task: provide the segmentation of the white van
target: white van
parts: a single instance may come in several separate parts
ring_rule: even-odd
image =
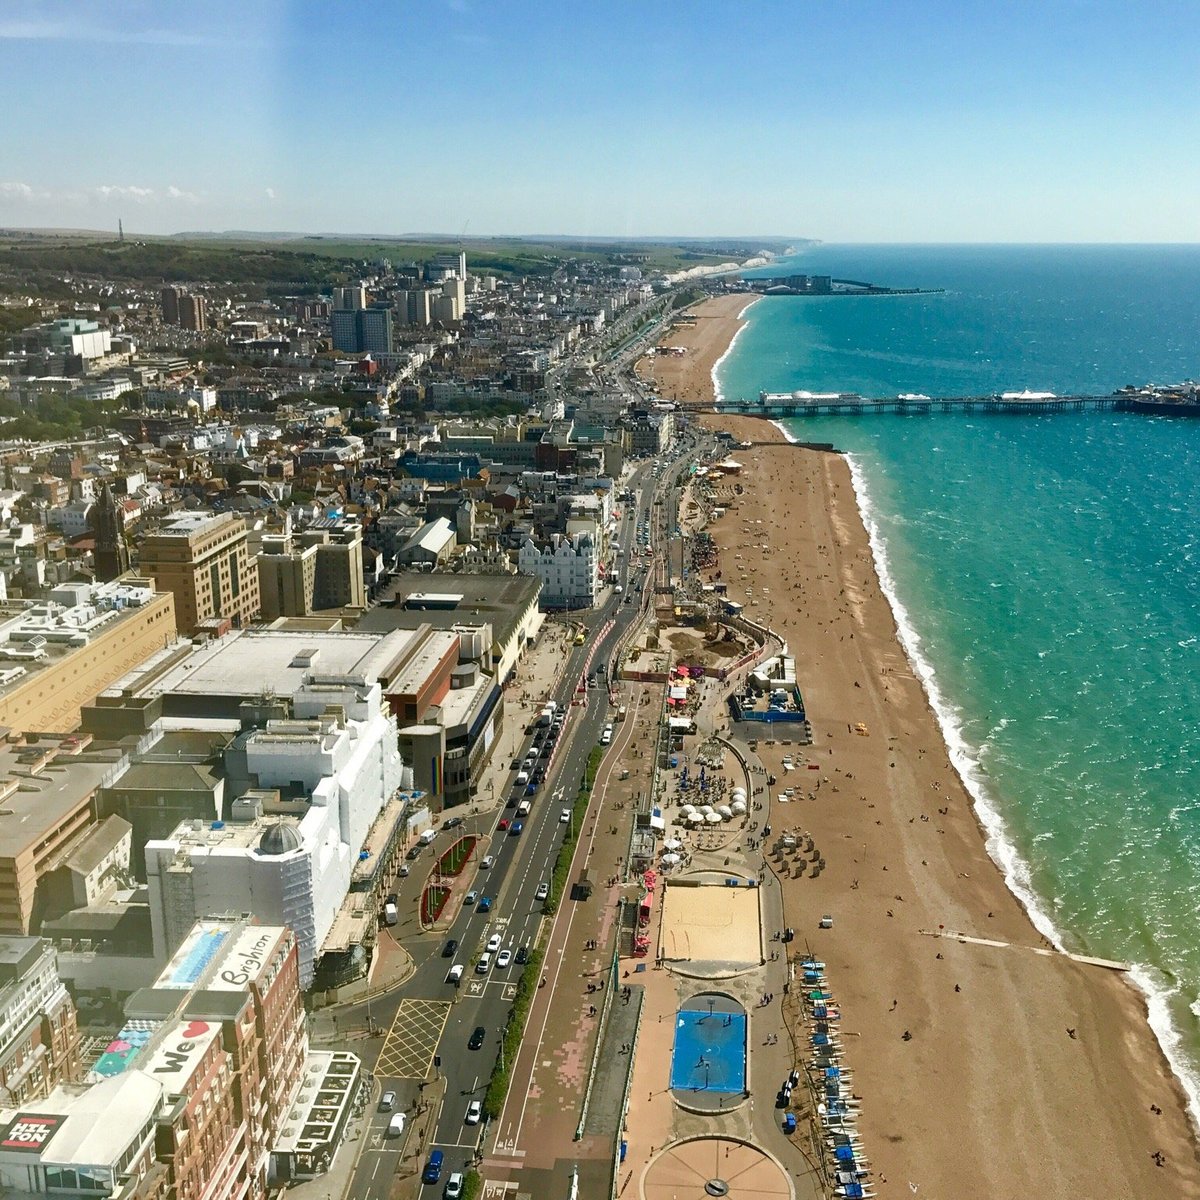
[[[387,1128],[387,1137],[397,1137],[403,1134],[406,1122],[406,1114],[402,1113],[396,1113],[392,1115]]]
[[[524,785],[528,784],[530,777],[528,771],[523,770],[517,772],[515,779],[515,784],[524,786]]]
[[[436,834],[436,830],[430,829],[423,832],[420,836],[419,843],[426,846],[431,844],[435,840]]]
[[[485,952],[480,958],[476,965],[475,969],[476,973],[482,975],[487,974],[491,966],[491,955]]]
[[[458,986],[464,972],[464,967],[460,964],[455,964],[450,970],[446,978],[446,982]]]
[[[526,800],[520,803],[517,808],[517,813],[518,817],[523,817],[528,815],[531,810],[531,805],[530,801]]]

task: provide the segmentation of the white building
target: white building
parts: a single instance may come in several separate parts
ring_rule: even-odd
[[[311,674],[292,696],[293,718],[273,721],[242,735],[246,772],[258,785],[236,802],[226,822],[183,821],[167,839],[146,843],[146,863],[156,958],[170,955],[196,919],[228,912],[253,912],[263,922],[290,926],[297,936],[302,988],[310,985],[324,942],[350,889],[351,875],[372,825],[403,780],[395,718],[383,709],[381,684],[365,675],[335,677]]]
[[[530,538],[521,546],[518,555],[518,566],[521,573],[533,575],[542,581],[541,604],[543,608],[579,608],[593,606],[600,587],[599,558],[596,542],[590,534],[579,533],[570,537],[554,534],[548,546],[538,547]]]

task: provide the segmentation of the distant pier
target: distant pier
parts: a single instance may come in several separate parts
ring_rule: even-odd
[[[991,395],[934,398],[923,396],[901,396],[870,398],[851,393],[812,394],[808,393],[764,393],[755,399],[726,399],[715,402],[717,413],[757,416],[773,419],[809,416],[882,414],[919,415],[937,413],[1030,415],[1035,414],[1090,411],[1188,412],[1188,406],[1180,404],[1165,405],[1148,402],[1143,392],[1120,391],[1106,395],[1081,395],[1061,396],[1044,393],[1011,393]]]

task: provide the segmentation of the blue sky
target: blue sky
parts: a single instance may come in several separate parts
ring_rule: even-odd
[[[419,232],[808,236],[830,241],[1200,241],[1200,91],[1194,83],[1200,3],[1051,1],[1041,3],[713,0],[698,3],[466,0],[377,0],[373,3],[133,0],[0,0],[0,225],[113,228],[121,216],[127,231],[238,229],[396,233]]]

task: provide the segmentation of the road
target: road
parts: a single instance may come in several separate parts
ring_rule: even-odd
[[[480,913],[479,904],[464,906],[449,928],[438,935],[419,933],[411,916],[397,931],[414,960],[416,971],[398,996],[379,999],[341,1015],[347,1026],[364,1017],[384,1031],[382,1042],[355,1042],[354,1049],[374,1066],[377,1095],[394,1090],[397,1111],[408,1111],[411,1119],[403,1137],[386,1137],[390,1113],[378,1110],[371,1120],[347,1195],[354,1200],[386,1200],[394,1175],[412,1178],[435,1147],[445,1152],[444,1177],[470,1163],[483,1126],[467,1126],[464,1119],[469,1102],[483,1099],[521,968],[515,964],[481,974],[474,970],[488,940],[496,934],[511,953],[536,946],[545,917],[535,895],[538,884],[549,880],[567,825],[560,821],[561,810],[572,807],[589,756],[610,716],[605,673],[572,704],[586,667],[606,672],[616,647],[642,612],[635,592],[627,591],[631,572],[644,575],[646,559],[630,557],[638,524],[650,520],[650,464],[634,470],[628,483],[638,498],[636,505],[622,505],[622,524],[615,540],[625,552],[616,561],[621,593],[611,589],[603,607],[573,616],[592,630],[585,644],[573,647],[551,695],[569,716],[520,836],[511,835],[515,806],[467,817],[458,832],[475,833],[490,839],[483,854],[495,860],[487,870],[479,869],[474,887],[492,902],[490,912]],[[423,870],[401,882],[401,911],[414,912]],[[444,1080],[444,1099],[432,1114],[420,1106],[439,1104],[427,1084]],[[467,1044],[476,1026],[486,1030],[482,1047],[471,1051]],[[455,963],[465,967],[458,989],[446,981]],[[459,944],[451,958],[442,955],[449,939]],[[429,853],[441,853],[447,839],[438,839]],[[435,1128],[432,1138],[421,1136],[427,1121]],[[513,786],[510,803],[523,791]]]

